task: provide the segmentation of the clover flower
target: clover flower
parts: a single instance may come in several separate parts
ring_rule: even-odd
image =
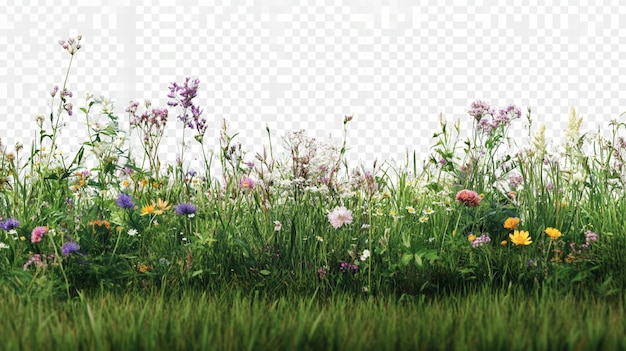
[[[6,219],[0,223],[0,228],[3,230],[8,231],[12,230],[16,228],[21,224],[20,221],[15,218],[11,218],[13,217]]]
[[[352,212],[345,207],[344,206],[337,207],[327,215],[328,219],[333,228],[337,229],[344,225],[351,224],[353,220],[352,216]]]

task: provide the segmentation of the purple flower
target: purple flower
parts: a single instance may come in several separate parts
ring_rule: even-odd
[[[15,218],[8,218],[6,219],[0,223],[0,228],[6,231],[9,231],[13,229],[18,227],[21,224],[20,221]]]
[[[244,176],[240,181],[240,187],[243,189],[252,189],[254,186],[254,180],[251,178],[247,176]]]
[[[127,209],[133,209],[135,205],[130,195],[125,193],[120,193],[117,198],[116,203],[119,207]]]
[[[492,117],[495,113],[495,112],[486,102],[479,100],[477,100],[472,103],[468,112],[470,116],[474,117],[476,121],[481,121],[482,117],[488,114],[492,115]]]
[[[65,256],[67,256],[74,252],[77,252],[80,248],[80,246],[75,242],[71,241],[63,244],[62,249],[62,254]]]
[[[489,237],[483,233],[481,236],[475,238],[472,242],[472,247],[475,248],[479,246],[481,246],[490,242],[491,241],[490,237]]]
[[[168,96],[171,100],[167,103],[171,107],[181,106],[183,110],[181,114],[176,117],[183,122],[185,128],[195,129],[197,131],[196,140],[201,142],[208,126],[206,118],[200,118],[203,111],[199,109],[199,107],[194,105],[192,100],[197,96],[197,92],[200,81],[198,79],[190,80],[188,76],[182,86],[174,82],[169,86],[170,92]],[[190,116],[188,112],[192,113]]]
[[[195,206],[191,203],[181,203],[176,206],[175,211],[177,214],[190,216],[195,214],[197,210]]]

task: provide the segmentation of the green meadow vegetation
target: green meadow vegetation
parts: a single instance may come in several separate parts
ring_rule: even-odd
[[[464,138],[460,122],[450,123],[440,116],[440,130],[434,134],[431,149],[409,155],[402,167],[383,162],[352,167],[346,156],[346,139],[353,116],[343,117],[343,140],[317,140],[302,130],[287,133],[278,144],[267,126],[267,146],[251,156],[226,125],[209,122],[195,102],[200,81],[191,79],[169,85],[166,107],[132,101],[120,115],[107,98],[89,95],[82,101],[73,97],[69,72],[80,46],[81,36],[59,43],[71,56],[63,84],[49,91],[50,113],[35,118],[39,131],[31,146],[0,144],[0,309],[5,317],[0,330],[2,350],[60,349],[109,350],[193,349],[260,350],[465,350],[626,349],[624,306],[626,247],[626,157],[625,122],[610,121],[610,137],[581,132],[582,119],[572,108],[561,145],[551,147],[543,125],[534,126],[532,114],[514,105],[497,108],[476,100],[467,111],[472,130]],[[175,164],[163,164],[158,156],[166,125],[175,123],[184,131]],[[69,154],[63,151],[57,141],[67,123],[83,123],[88,138]],[[219,148],[211,151],[205,144],[207,130],[220,129]],[[526,135],[510,135],[512,125],[525,123]],[[189,160],[199,154],[200,166],[191,169]]]

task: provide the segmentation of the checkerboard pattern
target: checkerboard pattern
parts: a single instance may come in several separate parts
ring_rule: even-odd
[[[428,158],[433,134],[439,130],[439,115],[451,122],[460,119],[464,134],[472,123],[467,111],[472,101],[482,99],[499,109],[513,103],[521,108],[525,117],[527,108],[531,108],[535,129],[540,121],[546,124],[547,135],[555,147],[567,125],[570,107],[575,107],[584,119],[583,131],[607,130],[610,119],[625,119],[626,91],[626,54],[626,31],[622,25],[626,16],[626,6],[616,0],[597,5],[582,5],[531,0],[513,5],[482,0],[469,7],[463,1],[441,6],[439,1],[392,1],[390,6],[378,1],[215,1],[208,5],[153,5],[148,1],[115,0],[85,5],[70,0],[61,0],[52,6],[4,4],[0,19],[0,77],[0,140],[10,147],[18,141],[28,147],[37,135],[35,115],[48,116],[58,108],[58,99],[53,101],[48,93],[54,85],[63,86],[71,56],[56,41],[82,34],[82,47],[72,59],[67,86],[73,93],[74,116],[63,116],[64,126],[60,139],[63,148],[70,152],[86,139],[85,115],[77,109],[85,105],[85,91],[112,98],[123,129],[128,130],[128,118],[124,110],[130,100],[152,100],[152,107],[166,107],[169,83],[183,82],[186,76],[201,80],[197,101],[210,124],[204,147],[217,151],[220,126],[224,119],[246,151],[259,152],[268,142],[266,127],[271,133],[273,146],[281,145],[284,133],[304,128],[312,138],[343,137],[343,118],[348,115],[355,117],[348,125],[347,140],[349,165],[370,168],[374,160],[404,164],[406,154],[415,152],[419,161]],[[183,136],[190,140],[192,133],[174,118],[181,111],[171,110],[166,135],[162,142],[162,158],[169,163],[175,162]],[[526,143],[526,119],[516,121],[512,135],[519,135],[522,146]],[[200,158],[193,146],[187,159]]]

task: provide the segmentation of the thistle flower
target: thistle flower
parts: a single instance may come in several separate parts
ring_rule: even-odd
[[[127,209],[133,209],[135,205],[132,199],[131,195],[124,193],[120,193],[117,198],[116,203],[119,207]]]
[[[15,218],[11,218],[13,217],[6,219],[0,223],[0,228],[3,230],[8,231],[12,230],[16,228],[21,224],[20,221]]]
[[[330,223],[336,230],[345,224],[351,224],[353,219],[352,216],[352,212],[342,205],[341,207],[337,207],[332,211],[327,216]]]
[[[75,242],[71,241],[63,244],[62,249],[62,254],[65,256],[67,256],[74,252],[77,252],[80,248],[80,246]]]
[[[175,211],[178,215],[182,215],[193,216],[196,212],[197,210],[195,206],[191,203],[180,203],[175,207]]]

